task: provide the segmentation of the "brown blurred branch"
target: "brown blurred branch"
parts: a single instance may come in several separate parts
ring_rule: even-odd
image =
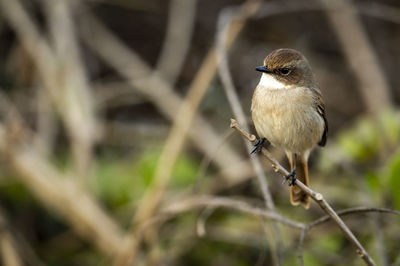
[[[298,180],[295,180],[295,184],[312,198],[321,208],[337,225],[342,231],[348,240],[352,243],[355,248],[357,253],[364,261],[368,265],[376,265],[372,259],[363,247],[358,240],[350,230],[343,221],[333,209],[324,198],[322,194],[314,191],[310,188]],[[262,147],[262,153],[272,165],[272,168],[277,172],[284,176],[288,176],[289,172],[279,164],[279,162],[271,155],[269,151]],[[231,127],[237,130],[244,137],[249,141],[254,144],[256,141],[256,137],[243,130],[235,120],[231,118]]]
[[[400,24],[400,8],[380,3],[376,2],[361,2],[360,4],[359,2],[357,7],[362,14],[381,19],[387,21],[395,23]]]
[[[247,120],[234,86],[231,74],[229,70],[229,65],[227,55],[227,41],[229,37],[229,32],[233,30],[233,21],[236,21],[236,28],[239,22],[249,16],[245,12],[246,10],[239,12],[235,9],[227,8],[222,11],[219,18],[217,30],[217,46],[218,72],[224,86],[225,91],[231,107],[240,124],[244,125],[245,130],[248,131]],[[269,209],[274,210],[274,203],[270,193],[264,172],[258,158],[253,156],[250,156],[251,161],[256,173],[266,205]],[[245,142],[249,155],[253,148],[253,147],[249,142]]]
[[[24,265],[21,256],[20,251],[17,246],[16,244],[16,240],[13,236],[8,227],[8,222],[4,216],[1,210],[0,211],[0,253],[1,257],[2,265],[7,266],[20,266]]]
[[[359,87],[360,93],[368,110],[373,113],[392,104],[390,90],[384,73],[380,65],[379,59],[372,46],[361,22],[357,15],[357,8],[348,0],[321,0],[321,2],[326,9],[328,17],[342,47],[346,59],[359,82]]]
[[[29,145],[25,143],[11,150],[7,138],[6,128],[0,126],[0,147],[2,152],[8,154],[8,158],[10,165],[18,174],[18,178],[31,190],[33,194],[43,202],[43,204],[65,218],[68,223],[82,236],[110,256],[115,255],[119,249],[122,241],[122,230],[114,221],[97,203],[95,199],[74,182],[74,179],[67,175],[61,173],[51,165],[38,153]]]
[[[134,215],[130,229],[131,233],[131,241],[128,240],[123,252],[117,260],[116,265],[130,265],[135,259],[141,239],[137,236],[136,225],[140,225],[154,215],[163,197],[168,184],[172,176],[173,170],[179,155],[182,151],[190,125],[196,113],[199,104],[204,94],[197,92],[199,87],[191,86],[174,119],[173,124],[157,164],[152,182],[145,192]],[[169,24],[163,49],[156,68],[155,73],[160,73],[163,78],[172,86],[179,74],[190,43],[190,39],[194,25],[194,20],[197,0],[173,0],[170,5]],[[151,240],[152,244],[157,243],[158,228],[153,228],[147,232],[146,239]],[[208,73],[208,67],[203,65],[198,74]],[[152,264],[158,264],[158,256],[152,256]],[[205,88],[208,86],[201,86]]]
[[[370,213],[385,213],[394,214],[400,216],[400,211],[384,208],[359,207],[354,207],[356,208],[351,208],[337,211],[338,216],[343,216],[355,214]],[[299,252],[298,256],[302,266],[303,264],[304,266],[303,257],[303,247],[306,234],[313,228],[317,226],[321,225],[327,222],[332,221],[330,216],[328,215],[327,215],[307,224],[302,230],[301,235],[299,241],[299,247],[298,245]]]
[[[297,222],[282,216],[274,211],[268,210],[262,208],[254,207],[247,203],[243,201],[227,198],[222,197],[202,196],[192,197],[186,199],[169,202],[163,206],[160,213],[170,214],[170,215],[179,213],[198,208],[204,207],[225,208],[239,211],[245,213],[266,218],[283,224],[287,226],[299,229],[303,229],[305,225],[303,223]]]
[[[273,211],[269,211],[262,208],[254,207],[250,204],[240,200],[222,197],[216,197],[204,195],[202,196],[197,196],[185,198],[180,198],[176,200],[165,202],[160,210],[158,217],[163,217],[163,221],[170,219],[181,213],[203,207],[215,209],[216,208],[225,208],[238,211],[252,215],[258,216],[273,220],[293,228],[300,229],[301,231],[301,235],[298,247],[299,249],[299,257],[301,265],[304,265],[302,254],[303,245],[306,234],[313,228],[321,225],[330,221],[335,221],[331,219],[331,216],[326,215],[315,220],[307,224],[305,224],[289,219],[280,215]],[[336,211],[338,216],[343,216],[360,214],[365,213],[386,213],[398,215],[400,216],[400,211],[384,208],[358,207]],[[155,217],[152,221],[161,221]],[[255,135],[248,135],[251,137]]]
[[[12,151],[8,151],[11,165],[18,174],[19,179],[43,202],[43,204],[65,218],[68,223],[82,236],[96,246],[105,253],[112,256],[118,253],[122,239],[122,230],[106,212],[97,203],[95,199],[77,185],[70,176],[61,174],[51,165],[37,153],[29,147],[24,146]],[[5,149],[5,132],[2,128],[0,149]]]
[[[48,23],[50,31],[51,43],[54,48],[54,57],[57,63],[58,68],[57,72],[59,83],[57,89],[58,93],[57,97],[63,99],[65,106],[63,111],[69,124],[69,131],[75,167],[77,172],[76,176],[82,181],[87,181],[89,180],[81,180],[89,178],[92,161],[92,148],[96,138],[99,136],[94,114],[94,107],[89,82],[84,63],[81,56],[80,49],[76,34],[75,20],[73,15],[80,6],[77,1],[63,0],[42,0],[49,21]]]
[[[25,50],[29,53],[36,67],[39,77],[59,114],[64,122],[70,138],[74,147],[74,154],[79,157],[78,162],[81,158],[80,151],[84,157],[90,157],[90,149],[96,132],[94,128],[94,118],[88,94],[87,81],[79,56],[78,49],[75,39],[73,28],[66,1],[64,0],[51,1],[53,5],[49,13],[50,21],[54,14],[55,23],[52,23],[55,50],[51,45],[41,34],[39,29],[34,20],[26,11],[19,0],[14,1],[0,0],[0,9],[10,26],[13,28]]]
[[[182,150],[188,133],[193,120],[210,82],[216,71],[215,52],[213,47],[201,66],[192,83],[185,99],[180,107],[178,112],[175,117],[173,125],[157,166],[154,178],[152,183],[142,199],[134,218],[134,224],[141,224],[151,217],[155,212],[163,196],[166,187],[172,175],[172,172],[178,157]],[[127,252],[120,257],[127,257],[120,260],[128,262],[116,265],[126,265],[131,264],[127,261],[134,261],[136,248],[140,240],[134,231],[132,234],[132,244],[126,248]],[[261,2],[252,0],[245,3],[244,7],[248,12],[253,13],[256,11],[256,7]],[[232,33],[230,45],[243,27],[244,19]]]
[[[170,4],[170,9],[168,17],[168,26],[166,36],[161,53],[158,59],[156,69],[168,84],[173,85],[181,71],[182,66],[191,42],[190,42],[195,24],[196,10],[197,0],[172,0]]]
[[[0,124],[0,153],[6,161],[9,168],[18,174],[15,176],[46,206],[65,219],[66,223],[70,225],[80,236],[90,242],[100,250],[109,256],[113,256],[119,252],[120,244],[123,240],[122,236],[123,234],[122,230],[119,226],[105,211],[89,193],[80,186],[76,179],[71,177],[70,173],[64,173],[51,164],[48,159],[35,149],[35,146],[31,144],[31,140],[39,138],[27,127],[18,111],[5,94],[0,93],[0,108],[5,122]]]
[[[129,48],[124,44],[99,21],[89,13],[85,13],[81,18],[82,25],[82,36],[87,45],[116,70],[120,75],[126,79],[129,85],[149,99],[160,112],[173,122],[184,100],[173,90],[175,89],[159,75],[153,72],[148,64],[133,50]],[[194,119],[194,122],[189,131],[189,136],[196,148],[203,153],[211,156],[214,152],[214,148],[222,142],[221,138],[201,115],[197,114]],[[229,184],[239,182],[243,174],[239,171],[229,171],[230,166],[242,160],[240,155],[228,145],[224,145],[215,156],[215,164],[221,169],[227,169],[224,181]],[[191,86],[208,86],[215,70],[206,72],[198,76]],[[211,64],[215,64],[215,55],[209,54],[205,60],[205,65]],[[247,172],[246,166],[242,171]]]
[[[247,18],[250,14],[254,14],[257,9],[253,10],[240,9],[230,8],[225,8],[220,14],[218,21],[217,32],[217,45],[218,73],[221,78],[227,97],[234,114],[242,125],[248,130],[246,117],[235,89],[229,67],[226,45],[229,37],[229,32],[236,29],[233,26],[237,26],[239,22]],[[267,179],[260,162],[259,158],[254,156],[250,156],[250,160],[255,171],[266,206],[270,210],[276,209],[268,186]],[[271,252],[274,264],[277,265],[282,265],[282,242],[280,230],[278,224],[274,223],[271,229],[268,225],[264,228],[273,236],[267,238],[271,248]],[[245,144],[249,155],[253,148],[252,144],[245,141]]]
[[[45,265],[38,257],[31,246],[29,245],[20,232],[16,231],[6,214],[4,210],[0,206],[0,249],[2,261],[2,265],[7,266],[27,265],[36,266],[43,266]]]

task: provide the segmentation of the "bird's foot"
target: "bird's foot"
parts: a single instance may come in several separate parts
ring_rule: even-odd
[[[263,145],[266,139],[264,138],[260,138],[260,140],[259,138],[255,144],[254,143],[255,148],[252,150],[250,154],[257,153],[261,152],[263,147]]]
[[[295,185],[296,179],[297,179],[296,174],[296,169],[294,169],[289,175],[285,176],[284,175],[284,179],[282,183],[283,184],[287,181],[289,180],[288,185],[291,186]]]

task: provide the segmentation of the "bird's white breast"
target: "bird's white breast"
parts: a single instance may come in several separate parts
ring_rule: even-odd
[[[257,133],[261,137],[266,137],[271,143],[288,151],[299,153],[311,149],[320,139],[322,135],[324,122],[315,109],[311,90],[304,87],[288,86],[280,82],[271,75],[263,74],[253,96],[252,105],[252,116]]]

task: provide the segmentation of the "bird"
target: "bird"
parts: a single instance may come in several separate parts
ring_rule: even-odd
[[[251,114],[254,125],[259,138],[253,152],[261,151],[265,140],[269,141],[273,146],[284,150],[289,160],[291,172],[285,179],[290,179],[290,201],[292,205],[300,205],[307,209],[310,205],[310,196],[301,190],[295,183],[296,178],[309,187],[308,161],[310,153],[317,145],[324,147],[327,141],[328,125],[326,117],[325,104],[308,60],[299,52],[293,49],[285,48],[280,48],[267,55],[262,66],[256,67],[257,71],[262,72],[260,80],[254,91],[251,106]]]

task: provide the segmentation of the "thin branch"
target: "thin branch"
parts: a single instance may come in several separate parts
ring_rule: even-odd
[[[337,225],[342,231],[347,239],[352,243],[355,248],[357,253],[364,261],[368,265],[376,265],[372,259],[364,248],[343,221],[333,209],[324,198],[322,194],[314,191],[310,188],[298,180],[295,180],[295,184],[303,191],[311,197],[321,208]],[[275,158],[264,148],[262,148],[262,153],[272,165],[273,169],[278,172],[284,176],[290,175],[289,172],[279,164]],[[231,127],[237,130],[244,137],[253,143],[255,143],[256,137],[248,133],[240,127],[236,120],[231,119]]]
[[[357,10],[356,6],[352,4],[352,1],[346,0],[319,0],[326,9],[328,18],[337,36],[349,65],[354,73],[360,84],[358,88],[368,110],[373,113],[392,104],[390,93],[390,88],[380,64],[379,60],[370,42],[362,24],[357,15]],[[359,66],[363,66],[361,69]]]
[[[227,56],[226,45],[233,18],[242,19],[242,14],[235,9],[224,9],[221,14],[218,22],[217,33],[217,48],[218,68],[218,72],[220,76],[231,107],[240,124],[244,125],[245,130],[249,130],[247,126],[245,115],[235,88],[233,83],[231,74],[229,70],[229,65]],[[274,209],[274,204],[268,187],[267,180],[259,160],[257,157],[250,156],[252,164],[255,170],[266,204],[269,209]],[[249,154],[252,151],[253,147],[250,142],[245,142]]]
[[[157,208],[163,197],[165,189],[171,178],[173,169],[179,155],[183,149],[186,138],[201,102],[207,90],[209,84],[215,72],[215,54],[213,48],[207,57],[203,64],[202,64],[189,89],[186,97],[175,116],[173,125],[163,150],[158,164],[155,171],[155,175],[152,184],[146,191],[136,212],[133,220],[133,224],[141,224],[155,214]],[[126,248],[127,252],[125,255],[121,255],[121,258],[126,257],[120,261],[125,261],[129,263],[134,260],[139,239],[133,237],[131,246]],[[251,0],[244,4],[244,8],[254,7],[248,3],[259,3],[260,2]],[[231,43],[235,39],[243,25],[234,32]],[[116,265],[124,265],[127,263],[116,263]],[[138,235],[134,233],[132,235]]]
[[[197,0],[172,0],[170,4],[170,9],[168,17],[168,26],[166,36],[162,50],[157,63],[156,69],[166,81],[173,85],[180,74],[183,63],[187,53],[195,24],[195,15]]]
[[[298,258],[301,266],[304,266],[303,251],[303,249],[305,237],[308,231],[307,227],[306,227],[301,230],[301,233],[298,246]]]
[[[76,170],[76,176],[79,180],[87,185],[94,180],[87,180],[90,176],[90,170],[92,163],[92,148],[96,138],[100,134],[96,134],[98,129],[95,121],[94,110],[93,97],[91,93],[89,81],[84,62],[82,60],[80,49],[76,34],[76,27],[73,15],[75,10],[80,7],[77,1],[61,0],[42,0],[44,5],[49,24],[51,43],[54,48],[54,57],[57,63],[57,77],[58,82],[57,91],[57,96],[64,104],[63,114],[67,122],[67,127],[71,141],[72,153]]]
[[[156,73],[152,72],[151,67],[133,50],[129,48],[123,43],[99,21],[89,13],[85,13],[81,18],[81,35],[87,45],[118,72],[121,76],[125,78],[130,86],[139,92],[151,101],[157,109],[171,121],[175,119],[183,100],[174,90],[172,86]],[[199,114],[197,114],[189,131],[189,135],[195,147],[203,153],[211,156],[216,146],[223,141],[221,138],[203,117]],[[221,169],[229,169],[229,167],[242,160],[240,155],[230,146],[224,145],[216,155],[214,163]],[[202,75],[197,75],[191,86],[208,86],[215,72],[215,68],[209,65],[216,64],[215,55],[212,49],[204,61],[203,65],[207,65],[207,72],[203,71]],[[224,177],[224,182],[231,183],[236,183],[242,180],[242,173],[239,171],[227,171]]]
[[[146,220],[153,215],[163,196],[165,189],[171,178],[173,169],[178,157],[182,150],[187,133],[205,91],[199,93],[197,87],[192,86],[189,91],[173,121],[173,125],[160,157],[159,162],[156,167],[154,177],[152,183],[146,191],[138,206],[139,206],[134,218],[133,224],[137,224]],[[194,15],[194,12],[197,1],[193,0],[187,1],[175,0],[170,3],[179,11],[182,7],[193,9],[187,13]],[[183,52],[175,50],[176,47],[166,48],[170,49],[168,55],[166,50],[163,54],[163,56],[159,61],[159,65],[157,66],[163,68],[155,70],[161,72],[168,68],[161,61],[173,56],[173,54]],[[169,30],[167,34],[174,35],[176,31]],[[169,41],[174,38],[172,36],[167,37],[166,41]],[[169,78],[171,79],[173,73],[169,73]],[[189,19],[192,23],[194,22],[193,19]],[[188,6],[187,2],[190,2],[190,7]],[[189,38],[185,40],[189,43]],[[170,45],[166,44],[164,45],[167,47]],[[186,3],[181,7],[182,3]]]
[[[20,251],[17,245],[16,240],[10,231],[8,227],[8,222],[0,211],[0,250],[2,265],[7,266],[21,266],[25,264],[23,264],[23,260],[21,257],[21,249]]]
[[[45,265],[38,257],[31,246],[28,243],[22,234],[13,227],[8,216],[2,207],[0,207],[0,252],[2,253],[2,257],[3,265],[8,266],[26,265],[37,266],[43,266]]]
[[[382,208],[364,207],[354,207],[356,208],[351,208],[338,211],[337,212],[338,215],[342,216],[351,215],[349,214],[369,213],[373,212],[378,213],[389,213],[394,214],[400,216],[400,211],[386,208]],[[328,221],[330,221],[330,216],[326,215],[310,223],[309,224],[308,226],[310,229],[316,226],[324,223]]]
[[[226,45],[229,37],[229,32],[239,23],[233,24],[233,20],[237,22],[246,19],[249,15],[253,15],[260,5],[260,2],[255,2],[256,7],[250,13],[247,9],[226,8],[222,11],[219,17],[217,27],[217,46],[218,72],[221,78],[223,85],[225,91],[231,107],[235,115],[239,121],[245,128],[248,131],[245,114],[242,107],[234,85],[229,67]],[[268,186],[267,179],[262,166],[258,157],[254,156],[250,156],[250,160],[255,171],[260,188],[267,208],[271,210],[275,209],[274,203]],[[268,237],[267,239],[270,245],[271,249],[272,258],[275,265],[280,265],[282,262],[282,242],[280,230],[278,224],[274,223],[272,227],[266,226],[265,229],[272,234],[273,237]],[[249,155],[253,148],[252,144],[245,141],[245,144]]]
[[[226,142],[233,134],[232,130],[228,129],[222,136],[223,142],[220,143],[215,149],[212,155],[211,156],[207,155],[204,155],[202,161],[201,161],[199,169],[196,175],[196,182],[193,186],[193,191],[197,193],[200,189],[202,183],[206,175],[207,170],[209,167],[214,158],[214,156],[218,151]]]
[[[196,225],[196,232],[199,237],[204,237],[206,234],[207,233],[206,228],[206,222],[210,216],[214,213],[215,209],[215,207],[206,207],[201,213],[197,220]]]
[[[309,223],[302,229],[300,239],[299,238],[298,252],[299,252],[298,256],[301,265],[304,265],[303,256],[303,249],[305,237],[308,232],[309,231],[313,228],[317,226],[321,225],[329,221],[332,221],[329,215],[326,215],[314,221]],[[362,207],[353,207],[355,208],[351,208],[337,211],[338,216],[343,216],[355,214],[366,213],[385,213],[394,214],[400,216],[400,211],[384,208]]]
[[[5,122],[0,124],[0,152],[7,160],[8,166],[17,173],[16,177],[46,206],[64,218],[67,223],[81,236],[96,246],[107,255],[112,256],[118,253],[122,239],[123,231],[110,215],[108,215],[92,196],[79,186],[71,176],[67,173],[61,173],[58,169],[48,162],[47,158],[37,151],[29,141],[31,139],[35,139],[35,136],[31,137],[33,134],[25,124],[21,115],[4,93],[0,93],[0,112],[3,113]]]
[[[174,214],[179,213],[197,208],[204,207],[214,207],[225,208],[239,211],[245,213],[266,218],[271,220],[276,221],[290,227],[299,229],[303,229],[305,225],[303,223],[297,222],[282,216],[274,211],[264,209],[264,208],[253,207],[253,206],[245,202],[233,199],[221,197],[201,196],[197,197],[192,197],[187,199],[181,200],[177,200],[173,202],[169,202],[161,209],[161,213],[170,214]]]
[[[90,97],[84,95],[82,82],[78,82],[79,78],[74,74],[64,79],[60,77],[63,69],[59,63],[57,57],[50,44],[42,35],[34,20],[24,8],[19,0],[12,1],[0,0],[0,10],[9,24],[15,31],[23,47],[29,54],[32,58],[40,78],[54,105],[61,117],[67,128],[69,133],[74,141],[77,139],[84,141],[78,141],[81,143],[91,139],[95,134],[95,129],[91,126],[93,118],[90,110],[84,109],[91,105],[86,103]],[[79,96],[71,96],[73,90],[60,90],[60,87],[70,86],[74,88],[79,83],[80,88],[76,87],[76,91]],[[76,61],[70,69],[81,68],[81,66],[76,67]],[[64,0],[59,1],[60,4],[66,1]],[[65,44],[62,40],[60,46]],[[70,56],[69,52],[63,54]],[[57,36],[64,36],[62,34]]]

